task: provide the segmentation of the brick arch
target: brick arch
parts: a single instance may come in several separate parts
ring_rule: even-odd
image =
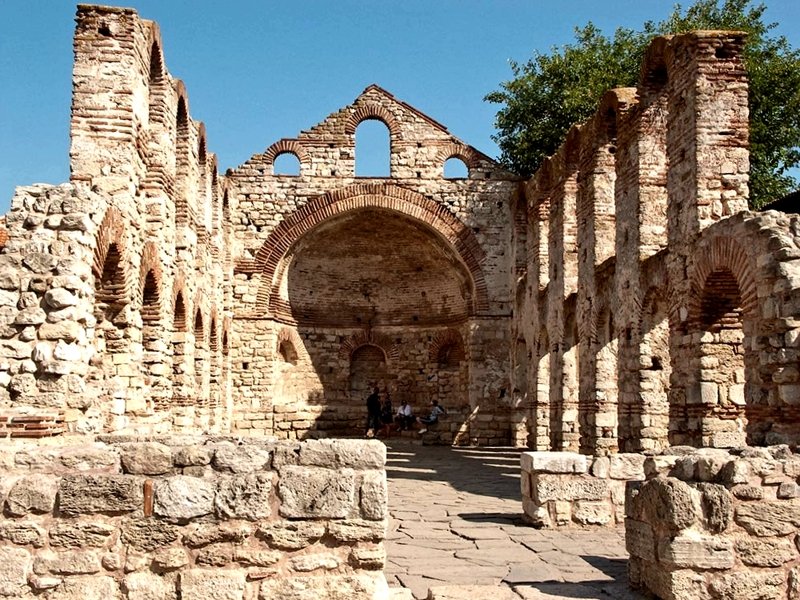
[[[467,145],[451,142],[441,147],[437,155],[436,162],[444,167],[444,163],[451,158],[457,158],[464,162],[468,169],[472,169],[477,167],[479,162],[479,157],[476,151]]]
[[[280,347],[284,342],[288,342],[293,348],[298,360],[303,360],[308,358],[304,345],[300,336],[296,330],[288,327],[284,327],[279,330],[276,341],[276,346],[275,348],[276,354],[280,354]]]
[[[669,74],[667,54],[670,46],[671,36],[660,36],[653,39],[647,47],[640,71],[640,88],[647,90],[650,93],[657,93],[667,85],[669,78]]]
[[[488,309],[488,289],[481,266],[484,258],[484,253],[472,230],[461,222],[449,209],[424,196],[396,185],[379,183],[375,184],[356,184],[316,197],[282,221],[269,236],[257,253],[255,259],[255,271],[261,273],[261,281],[256,301],[256,311],[265,312],[270,306],[270,298],[277,298],[276,277],[281,260],[295,243],[312,229],[334,216],[363,208],[381,208],[396,212],[423,222],[444,238],[454,249],[471,274],[474,288],[473,311],[484,311]]]
[[[717,236],[708,243],[704,244],[696,250],[694,267],[689,279],[691,292],[688,302],[689,323],[693,326],[699,325],[702,314],[702,299],[707,280],[712,273],[726,269],[732,273],[738,285],[743,313],[750,321],[757,317],[758,304],[756,266],[753,260],[734,238]]]
[[[126,245],[124,219],[119,210],[114,207],[109,207],[106,212],[96,234],[92,270],[95,280],[95,289],[98,299],[112,307],[119,309],[126,305],[130,299],[130,284],[128,254]],[[116,265],[106,264],[109,259],[116,260]],[[115,249],[116,256],[110,257],[113,245]],[[113,269],[112,273],[106,273],[107,268]]]
[[[345,126],[345,133],[348,135],[354,135],[359,124],[365,120],[378,120],[384,123],[388,127],[390,134],[390,139],[394,140],[399,133],[399,126],[393,114],[384,107],[378,104],[366,104],[357,108],[351,115]]]
[[[371,331],[359,331],[346,338],[341,344],[339,350],[339,357],[350,360],[356,350],[366,345],[371,345],[379,348],[383,353],[387,362],[390,360],[398,360],[400,356],[400,345],[392,339],[389,335],[381,334],[376,334]]]
[[[461,333],[455,329],[450,328],[440,332],[434,337],[429,346],[428,355],[429,362],[438,362],[442,350],[448,346],[457,345],[465,354],[465,345]]]
[[[281,139],[270,146],[265,152],[262,159],[268,164],[272,165],[277,157],[287,153],[292,154],[297,158],[301,165],[301,167],[309,161],[309,156],[303,145],[297,139]]]
[[[178,274],[173,285],[172,300],[173,330],[176,331],[186,332],[188,329],[187,319],[190,313],[189,307],[187,303],[187,294],[184,274]],[[179,299],[181,303],[179,306]]]
[[[163,275],[161,263],[156,245],[152,242],[147,242],[144,247],[140,266],[139,287],[140,304],[142,312],[142,319],[149,321],[153,321],[160,318],[161,310],[161,301],[164,296],[163,291]],[[152,274],[155,286],[154,295],[154,299],[146,298],[146,282],[149,274]],[[157,310],[157,314],[151,314],[154,308]]]

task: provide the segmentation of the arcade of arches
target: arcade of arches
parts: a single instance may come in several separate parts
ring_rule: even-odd
[[[193,119],[186,89],[166,71],[158,27],[130,10],[80,6],[77,18],[69,184],[18,188],[6,220],[0,266],[0,400],[4,411],[24,410],[39,426],[26,433],[38,438],[66,429],[83,432],[226,432],[295,438],[360,435],[367,389],[376,384],[420,411],[434,398],[449,409],[436,438],[445,443],[508,444],[595,454],[656,449],[675,444],[724,447],[798,441],[800,419],[800,224],[793,215],[748,212],[747,89],[740,58],[742,36],[736,33],[704,32],[658,40],[647,54],[640,88],[609,91],[592,119],[572,129],[560,150],[527,182],[451,135],[444,126],[375,85],[313,127],[278,142],[222,175],[207,145],[205,127]],[[379,121],[388,131],[388,177],[357,177],[356,129],[365,121]]]

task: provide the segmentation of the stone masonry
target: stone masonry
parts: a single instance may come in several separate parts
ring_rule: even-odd
[[[528,437],[524,424],[515,421],[507,354],[512,309],[510,253],[512,210],[521,183],[487,157],[454,137],[440,124],[373,84],[353,102],[293,139],[280,140],[239,167],[220,175],[202,123],[192,119],[185,87],[167,71],[157,24],[143,20],[132,9],[79,5],[75,35],[69,184],[19,188],[6,217],[0,268],[0,409],[18,421],[63,410],[62,430],[85,433],[231,432],[293,439],[363,434],[364,398],[376,384],[398,401],[408,398],[422,414],[430,399],[438,399],[452,415],[443,442],[497,444]],[[388,177],[360,177],[355,173],[356,131],[364,119],[384,123],[389,138]],[[295,175],[275,174],[274,160],[291,154],[300,165]],[[464,162],[467,178],[445,179],[443,169],[447,160]]]
[[[256,441],[239,442],[234,438],[104,436],[69,444],[18,444],[0,449],[3,519],[0,523],[0,597],[7,598],[126,598],[130,600],[238,600],[249,598],[262,600],[336,598],[375,600],[386,598],[389,591],[382,571],[385,559],[383,544],[387,523],[386,450],[381,442],[356,440]]]

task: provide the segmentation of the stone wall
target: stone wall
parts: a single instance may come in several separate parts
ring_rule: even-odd
[[[526,452],[521,455],[521,484],[522,506],[525,519],[533,525],[539,528],[616,525],[623,523],[625,518],[625,492],[628,481],[644,481],[644,455],[619,453],[608,456],[590,456],[567,452]]]
[[[712,449],[672,448],[674,454],[649,457],[646,462],[647,482],[630,485],[626,500],[626,540],[630,558],[629,574],[631,585],[651,592],[664,599],[703,598],[746,599],[779,599],[800,597],[800,552],[797,544],[800,532],[799,488],[800,458],[784,445],[765,448],[743,448],[730,452]]]
[[[653,450],[679,444],[720,447],[798,442],[799,420],[793,402],[799,375],[795,367],[800,309],[795,290],[800,276],[800,225],[793,215],[747,212],[748,134],[747,81],[741,55],[744,37],[742,33],[704,31],[653,40],[646,54],[638,88],[609,90],[591,120],[572,128],[560,149],[546,161],[526,185],[527,227],[524,234],[515,229],[515,245],[528,245],[524,290],[518,290],[513,329],[519,348],[509,348],[509,356],[529,356],[525,386],[530,411],[529,442],[534,450],[567,450],[592,455]]]
[[[385,562],[384,539],[388,515],[384,446],[378,441],[338,441],[278,442],[266,439],[206,438],[172,436],[155,438],[109,436],[54,444],[8,444],[0,448],[1,487],[4,519],[0,520],[0,559],[4,565],[0,579],[0,597],[34,598],[45,592],[50,598],[207,599],[212,600],[346,597],[363,600],[385,598],[389,592],[382,571]]]

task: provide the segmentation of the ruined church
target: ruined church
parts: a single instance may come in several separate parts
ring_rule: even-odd
[[[296,439],[353,436],[362,432],[367,389],[376,384],[421,410],[434,398],[449,410],[435,441],[458,444],[505,444],[595,454],[658,449],[677,444],[720,447],[797,441],[800,416],[798,222],[786,213],[748,213],[748,108],[741,33],[701,32],[656,40],[648,50],[638,88],[610,90],[589,122],[574,126],[560,150],[527,182],[450,134],[443,125],[376,85],[294,138],[278,140],[237,167],[220,174],[202,123],[192,117],[187,90],[167,69],[157,25],[128,9],[80,5],[75,35],[69,183],[18,188],[5,218],[0,266],[0,409],[11,437],[49,437],[66,433],[226,433]],[[390,176],[376,178],[355,176],[355,130],[365,120],[380,120],[390,131]],[[275,174],[275,159],[289,153],[300,163],[295,175]],[[445,178],[444,164],[451,159],[464,162],[467,177]]]

